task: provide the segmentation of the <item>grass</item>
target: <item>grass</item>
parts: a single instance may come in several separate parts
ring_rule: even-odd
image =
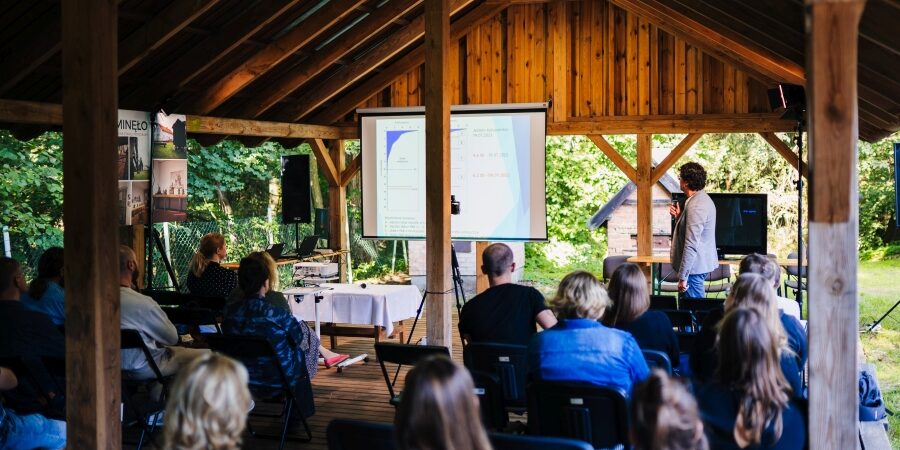
[[[133,172],[132,176],[132,180],[149,180],[149,170],[144,170],[142,171],[137,171]]]
[[[152,159],[186,159],[186,154],[185,150],[177,151],[173,143],[168,143],[162,144],[156,143],[152,149]]]

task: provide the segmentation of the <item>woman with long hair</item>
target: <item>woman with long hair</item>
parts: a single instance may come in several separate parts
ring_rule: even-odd
[[[28,291],[21,299],[27,309],[47,315],[56,326],[63,325],[65,320],[64,295],[64,253],[62,247],[49,247],[40,257],[37,267],[37,274],[30,284]]]
[[[237,277],[234,272],[221,267],[219,263],[227,257],[227,248],[224,236],[220,233],[213,232],[207,234],[202,237],[197,251],[192,258],[186,283],[188,289],[192,294],[204,296],[219,297],[228,297],[234,290],[237,285]]]
[[[659,369],[654,369],[648,379],[634,386],[630,407],[631,440],[635,450],[705,450],[709,448],[705,437],[696,402],[693,396],[682,382],[669,376]]]
[[[565,276],[559,285],[557,293],[551,302],[559,320],[556,325],[532,337],[528,350],[530,376],[540,380],[585,382],[598,385],[619,387],[629,394],[633,384],[646,378],[649,370],[639,346],[629,333],[605,326],[599,320],[611,303],[606,291],[594,275],[584,271],[575,271]]]
[[[797,450],[804,448],[806,438],[804,418],[800,407],[792,397],[791,388],[782,371],[779,359],[779,337],[771,332],[767,319],[756,307],[737,307],[727,313],[721,324],[717,345],[720,356],[713,382],[698,386],[696,390],[697,398],[705,425],[706,434],[713,449],[764,449]]]
[[[248,373],[242,364],[225,356],[213,353],[208,353],[194,359],[180,371],[171,389],[166,409],[164,430],[166,450],[234,450],[240,448],[242,434],[246,426],[247,416],[250,410],[251,398],[248,388]]]
[[[640,267],[632,263],[625,263],[618,267],[614,272],[609,283],[608,292],[612,305],[605,311],[602,321],[604,325],[625,331],[632,335],[642,350],[655,350],[665,353],[669,358],[673,367],[678,367],[680,359],[680,352],[678,342],[671,323],[666,314],[661,311],[649,310],[650,304],[650,297],[647,280]]]
[[[395,424],[398,446],[402,450],[490,450],[491,446],[482,424],[478,400],[474,393],[474,384],[467,370],[443,356],[432,356],[421,361],[407,374],[403,395],[395,417]]]

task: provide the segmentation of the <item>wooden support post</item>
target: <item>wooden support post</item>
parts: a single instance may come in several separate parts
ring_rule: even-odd
[[[450,258],[450,142],[449,138],[450,116],[450,93],[445,82],[445,69],[449,64],[449,0],[425,0],[425,32],[424,47],[425,51],[424,96],[426,115],[426,282],[428,294],[426,308],[428,344],[451,348],[451,302],[446,293],[451,289]]]
[[[637,256],[649,256],[653,255],[652,240],[652,192],[653,188],[652,173],[652,134],[637,134],[637,166],[635,183],[637,187]],[[645,275],[650,279],[650,267],[648,265],[643,267]]]
[[[809,390],[810,410],[809,425],[810,449],[850,449],[858,446],[858,363],[857,359],[858,319],[857,269],[858,263],[858,223],[857,150],[858,128],[857,77],[858,26],[864,5],[863,0],[806,0],[808,100],[810,162],[809,287],[810,386]]]
[[[77,157],[64,158],[64,232],[66,285],[66,371],[70,381],[66,386],[67,414],[67,447],[75,449],[116,449],[121,447],[120,398],[120,331],[117,240],[114,231],[117,226],[117,165],[115,153],[117,142],[117,0],[73,0],[62,2],[62,42],[64,147]]]
[[[329,178],[329,245],[332,251],[349,250],[347,220],[346,187],[338,182]],[[345,154],[344,141],[334,141],[334,145],[330,151],[330,159],[337,171],[343,170],[345,163]],[[346,282],[348,278],[348,270],[345,257],[342,256],[340,266],[340,282]]]
[[[484,251],[490,244],[491,242],[477,241],[475,247],[475,256],[476,290],[476,294],[479,294],[489,288],[489,283],[488,276],[482,272],[481,267],[483,264],[483,260],[482,256]]]

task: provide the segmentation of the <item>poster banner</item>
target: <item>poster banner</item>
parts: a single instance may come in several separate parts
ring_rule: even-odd
[[[117,153],[119,221],[119,225],[146,224],[148,219],[148,200],[147,191],[149,187],[150,173],[150,115],[146,112],[123,110],[119,110],[117,125],[118,134]]]
[[[168,115],[163,112],[158,112],[153,125],[152,172],[153,176],[151,181],[152,209],[152,217],[154,222],[166,222],[185,221],[187,217],[186,208],[188,187],[187,179],[186,119],[184,115]]]

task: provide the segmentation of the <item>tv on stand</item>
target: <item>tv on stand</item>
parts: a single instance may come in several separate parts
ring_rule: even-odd
[[[768,223],[767,194],[757,193],[708,193],[716,208],[716,241],[717,251],[720,259],[724,259],[730,255],[745,255],[753,253],[767,254],[767,233]],[[673,201],[679,202],[683,211],[686,198],[683,193],[675,193],[672,197]],[[672,224],[674,229],[674,217]]]

